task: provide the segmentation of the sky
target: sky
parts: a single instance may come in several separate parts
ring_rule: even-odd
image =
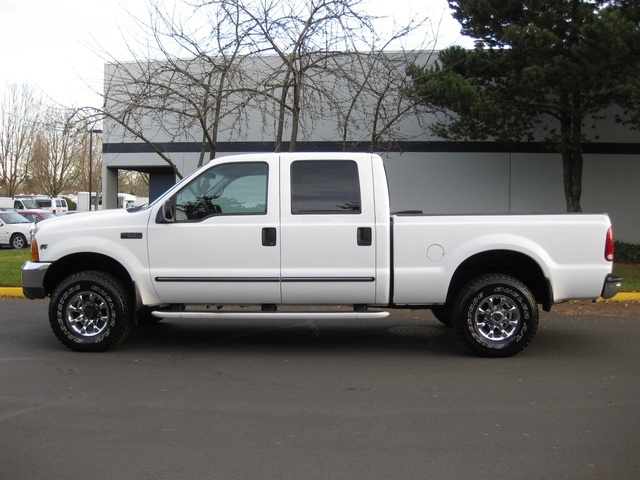
[[[0,0],[0,41],[3,65],[0,71],[0,90],[11,84],[27,83],[51,101],[67,107],[100,106],[105,55],[120,60],[131,59],[125,40],[136,32],[130,15],[147,18],[147,0]],[[428,5],[427,13],[434,23],[439,26],[439,49],[455,43],[469,46],[469,40],[460,38],[458,23],[451,17],[446,0],[369,0],[370,6],[367,10],[369,14],[395,17],[401,22],[425,10],[424,4]]]

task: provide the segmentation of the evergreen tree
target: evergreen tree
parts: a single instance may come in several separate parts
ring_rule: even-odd
[[[629,0],[448,0],[454,16],[462,24],[462,33],[477,40],[475,50],[466,50],[456,46],[443,50],[434,66],[413,66],[408,70],[413,80],[413,91],[424,103],[442,108],[453,114],[448,120],[435,123],[433,131],[444,138],[478,140],[492,139],[503,142],[532,141],[541,137],[550,149],[562,154],[565,196],[567,211],[581,211],[580,203],[583,161],[582,146],[585,141],[583,130],[586,124],[613,104],[619,107],[618,121],[639,127],[640,81],[640,1]]]

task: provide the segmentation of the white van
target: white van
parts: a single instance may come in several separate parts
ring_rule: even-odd
[[[33,198],[21,197],[14,197],[2,196],[0,199],[0,210],[14,209],[19,210],[31,210],[39,208],[37,204]]]
[[[37,205],[36,209],[37,208],[47,210],[57,215],[68,211],[68,206],[66,200],[63,198],[58,197],[54,198],[50,197],[38,197],[34,199]]]

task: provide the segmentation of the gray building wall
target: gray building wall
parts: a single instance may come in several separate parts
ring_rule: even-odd
[[[562,160],[559,154],[505,153],[477,153],[427,152],[423,153],[400,153],[382,154],[388,175],[392,211],[421,210],[427,214],[464,214],[561,213],[566,211],[562,179]],[[582,208],[586,212],[607,212],[611,217],[616,238],[626,242],[640,244],[640,155],[615,155],[593,154],[584,157]],[[170,170],[161,170],[167,165],[154,153],[138,153],[117,156],[109,161],[110,154],[105,154],[103,178],[112,179],[104,184],[102,189],[117,192],[117,168],[138,169],[151,172],[150,198],[156,198],[176,181]],[[197,154],[180,153],[173,156],[185,173],[192,171],[197,163]]]
[[[384,158],[389,180],[392,210],[396,211],[418,209],[430,214],[497,213],[562,213],[566,211],[562,178],[562,160],[558,154],[460,153],[424,153],[420,154],[405,154]],[[582,207],[584,212],[607,212],[611,217],[616,238],[631,243],[640,243],[640,155],[585,155],[584,163]]]
[[[407,117],[397,127],[404,137],[404,150],[383,154],[389,178],[392,211],[420,210],[428,214],[450,214],[473,213],[493,214],[524,213],[558,213],[566,211],[563,188],[561,155],[554,153],[544,153],[538,144],[517,145],[512,152],[490,142],[451,144],[434,137],[425,125],[432,121],[426,113],[420,119]],[[611,216],[617,240],[640,244],[640,198],[637,191],[640,186],[640,132],[628,129],[614,122],[610,114],[606,119],[597,119],[589,130],[592,141],[586,144],[584,160],[582,207],[585,212],[606,212]],[[103,198],[107,207],[114,207],[117,190],[117,169],[144,171],[151,174],[151,200],[176,180],[166,162],[112,121],[105,120],[103,142]],[[264,121],[266,106],[252,105],[246,113],[245,127],[241,135],[229,128],[219,139],[219,156],[252,151],[273,151],[273,131]],[[154,126],[155,119],[150,119],[147,127],[156,141],[160,143],[182,174],[186,175],[196,168],[198,160],[197,144],[198,131],[177,139],[167,129],[171,119]],[[330,114],[305,120],[299,140],[299,150],[319,149],[336,151],[339,147],[336,142],[337,122]],[[366,124],[359,130],[353,128],[350,139],[354,141],[370,138]],[[108,64],[105,69],[106,90],[117,67]]]

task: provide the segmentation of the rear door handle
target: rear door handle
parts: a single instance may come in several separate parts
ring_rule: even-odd
[[[262,229],[262,246],[276,246],[277,242],[277,232],[276,228],[270,227],[266,227]]]
[[[357,242],[358,246],[372,246],[372,231],[371,227],[359,227],[357,230]]]

